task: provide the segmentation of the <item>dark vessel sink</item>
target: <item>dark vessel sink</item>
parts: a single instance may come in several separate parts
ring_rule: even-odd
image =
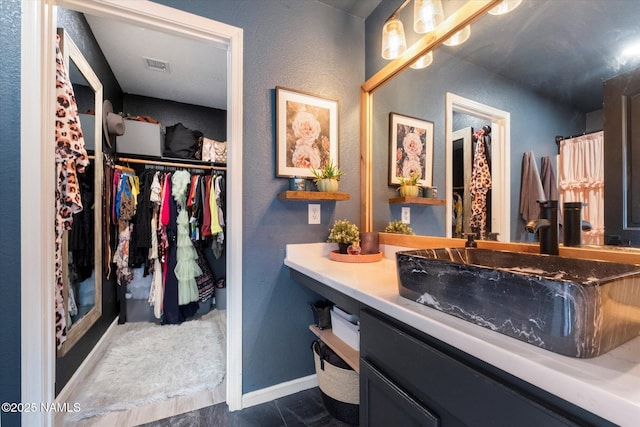
[[[396,252],[399,293],[404,297],[484,327],[562,355],[583,358],[596,357],[640,335],[640,266],[629,264],[566,258],[558,256],[519,253],[470,248],[444,248]]]

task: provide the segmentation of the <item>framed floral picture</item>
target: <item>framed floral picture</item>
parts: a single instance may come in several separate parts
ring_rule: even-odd
[[[400,184],[399,177],[409,177],[418,170],[420,174],[419,186],[432,186],[433,150],[434,126],[433,122],[391,112],[389,116],[390,147],[389,154],[389,186]]]
[[[313,177],[311,168],[319,168],[331,161],[338,166],[338,101],[281,87],[276,87],[276,176],[281,177]]]

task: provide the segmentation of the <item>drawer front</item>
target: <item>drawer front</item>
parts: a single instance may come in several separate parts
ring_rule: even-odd
[[[439,427],[439,420],[434,414],[414,399],[407,393],[383,375],[374,367],[365,361],[361,359],[360,370],[360,394],[361,398],[360,411],[360,422],[362,426],[375,427],[399,426],[406,427],[414,426],[418,427]]]
[[[376,314],[364,309],[361,313],[361,358],[372,365],[384,375],[415,398],[420,404],[433,410],[440,415],[444,426],[448,414],[465,425],[474,426],[558,426],[575,425],[565,418],[505,385],[481,373],[431,346],[412,335],[396,327]]]

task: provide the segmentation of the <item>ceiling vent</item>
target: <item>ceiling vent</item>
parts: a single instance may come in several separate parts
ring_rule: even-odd
[[[169,64],[167,61],[143,57],[145,64],[146,68],[157,71],[169,73]]]

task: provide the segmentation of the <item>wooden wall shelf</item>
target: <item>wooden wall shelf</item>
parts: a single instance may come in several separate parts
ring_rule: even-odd
[[[350,193],[345,193],[339,192],[335,193],[312,191],[283,191],[278,194],[278,199],[281,200],[304,201],[314,200],[337,201],[342,201],[350,199]]]
[[[352,368],[355,372],[359,373],[359,352],[334,335],[331,329],[325,329],[321,330],[315,325],[310,325],[309,327],[312,332],[326,344]]]
[[[432,198],[418,197],[398,197],[396,198],[390,198],[389,201],[390,204],[405,204],[426,205],[445,205],[446,201],[443,199]]]

